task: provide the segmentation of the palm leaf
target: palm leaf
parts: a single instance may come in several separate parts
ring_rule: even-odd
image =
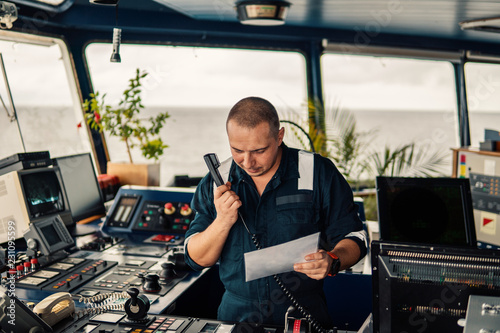
[[[334,101],[325,108],[317,101],[308,100],[308,121],[300,118],[297,113],[293,113],[292,121],[282,121],[286,123],[293,123],[292,133],[301,148],[308,149],[311,145],[311,140],[316,151],[329,158],[334,162],[339,170],[350,183],[358,183],[361,178],[366,176],[373,177],[378,175],[393,176],[424,177],[443,176],[440,168],[448,163],[446,152],[433,151],[429,145],[419,145],[413,142],[405,144],[395,148],[386,145],[381,149],[372,145],[377,132],[376,130],[360,131],[357,127],[355,116],[347,109],[343,108],[338,101]],[[309,132],[304,131],[309,124]],[[316,122],[320,128],[316,128]]]

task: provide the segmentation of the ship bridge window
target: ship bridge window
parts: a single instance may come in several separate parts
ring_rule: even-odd
[[[466,89],[467,93],[467,101],[469,113],[471,144],[474,147],[479,147],[480,143],[485,141],[485,129],[491,129],[496,131],[500,131],[500,64],[477,63],[469,62],[465,64]]]
[[[352,156],[350,161],[340,154],[338,163],[347,170],[352,180],[363,178],[374,179],[375,175],[426,176],[451,175],[451,155],[450,148],[458,146],[457,113],[457,101],[453,66],[449,61],[421,60],[414,59],[326,53],[322,57],[322,71],[327,121],[336,110],[351,115],[356,126],[353,136],[362,149]],[[394,153],[404,147],[414,144],[414,155],[410,165],[385,164]],[[332,139],[341,134],[338,120],[329,130]],[[407,148],[407,158],[411,148]]]
[[[2,31],[0,35],[0,48],[5,68],[5,75],[10,89],[10,93],[3,77],[0,81],[0,95],[5,105],[0,104],[0,158],[6,157],[16,153],[38,151],[50,151],[51,158],[78,153],[90,152],[89,138],[83,122],[83,117],[74,77],[71,73],[69,56],[64,43],[60,40],[56,39]],[[11,94],[13,103],[9,102]]]
[[[209,152],[216,152],[222,161],[230,155],[225,128],[225,120],[230,109],[239,99],[250,96],[264,97],[274,104],[281,114],[294,113],[305,114],[307,107],[305,69],[305,59],[299,52],[283,51],[275,51],[179,46],[122,44],[120,50],[122,63],[110,63],[111,45],[94,43],[89,45],[86,50],[93,88],[101,94],[106,93],[106,104],[117,105],[123,91],[127,88],[128,80],[134,76],[137,68],[149,72],[144,82],[142,95],[145,115],[150,115],[168,110],[170,116],[161,132],[162,139],[168,146],[160,160],[160,184],[170,184],[175,175],[201,176],[207,172],[202,156]],[[115,138],[104,133],[111,161],[116,162],[128,161],[126,150],[122,142]],[[134,163],[145,162],[138,148],[132,151]]]

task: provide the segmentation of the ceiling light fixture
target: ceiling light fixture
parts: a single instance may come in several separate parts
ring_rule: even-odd
[[[289,2],[280,0],[243,0],[237,2],[236,5],[237,17],[242,24],[251,25],[267,26],[280,25],[284,24],[290,4]]]

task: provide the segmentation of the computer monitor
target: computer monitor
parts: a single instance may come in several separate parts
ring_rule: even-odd
[[[75,223],[104,216],[106,215],[103,197],[98,182],[90,153],[82,153],[73,155],[58,157],[53,159],[53,163],[59,167],[64,186],[69,203],[72,217]]]
[[[28,228],[30,223],[35,223],[49,217],[59,215],[64,224],[68,226],[73,224],[68,202],[58,167],[44,167],[41,168],[13,171],[0,176],[0,186],[2,189],[0,192],[0,243],[23,238],[23,232]]]
[[[468,179],[450,178],[420,178],[386,177],[376,177],[378,215],[381,240],[411,243],[477,247],[470,186]]]

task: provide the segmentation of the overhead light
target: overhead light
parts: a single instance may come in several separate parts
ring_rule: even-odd
[[[93,4],[106,5],[117,5],[119,1],[120,0],[89,0],[89,2]]]
[[[281,25],[285,23],[286,16],[291,3],[286,1],[276,0],[244,0],[236,3],[237,17],[242,24],[251,25],[269,26],[276,25]]]

